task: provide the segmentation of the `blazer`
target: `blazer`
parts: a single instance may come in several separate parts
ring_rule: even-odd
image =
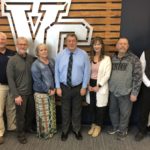
[[[104,56],[104,57],[101,61],[99,66],[97,80],[97,85],[101,85],[100,89],[99,90],[98,92],[97,90],[96,97],[96,106],[98,107],[102,107],[107,106],[108,101],[109,93],[108,81],[110,77],[112,67],[111,60],[109,56]],[[89,105],[90,103],[90,95],[88,90],[86,97],[86,101]]]

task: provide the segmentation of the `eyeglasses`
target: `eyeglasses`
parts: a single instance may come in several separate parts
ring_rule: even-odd
[[[27,46],[27,44],[18,44],[16,45],[23,46]]]

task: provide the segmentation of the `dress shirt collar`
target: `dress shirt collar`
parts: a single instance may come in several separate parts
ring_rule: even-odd
[[[65,49],[67,53],[68,54],[70,55],[71,52],[68,48]],[[71,53],[76,54],[77,53],[79,49],[77,47],[74,52]]]

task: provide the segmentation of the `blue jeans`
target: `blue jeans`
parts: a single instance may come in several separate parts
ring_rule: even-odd
[[[122,132],[124,132],[128,130],[128,126],[131,113],[132,109],[132,107],[133,103],[130,100],[130,95],[128,95],[117,97],[112,93],[110,91],[110,98],[109,113],[113,128],[118,130]]]

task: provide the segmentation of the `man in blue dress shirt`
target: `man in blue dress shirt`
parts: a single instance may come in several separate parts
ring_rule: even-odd
[[[86,93],[87,84],[88,84],[90,77],[90,63],[89,58],[87,54],[84,50],[79,49],[77,46],[77,36],[73,33],[71,33],[67,35],[66,39],[66,43],[67,47],[57,55],[56,59],[55,72],[55,76],[57,92],[57,95],[61,97],[62,101],[62,131],[61,140],[63,141],[67,140],[69,130],[70,122],[72,122],[73,131],[77,140],[82,140],[82,136],[80,131],[81,129],[81,114],[82,106],[81,104],[82,98]]]

